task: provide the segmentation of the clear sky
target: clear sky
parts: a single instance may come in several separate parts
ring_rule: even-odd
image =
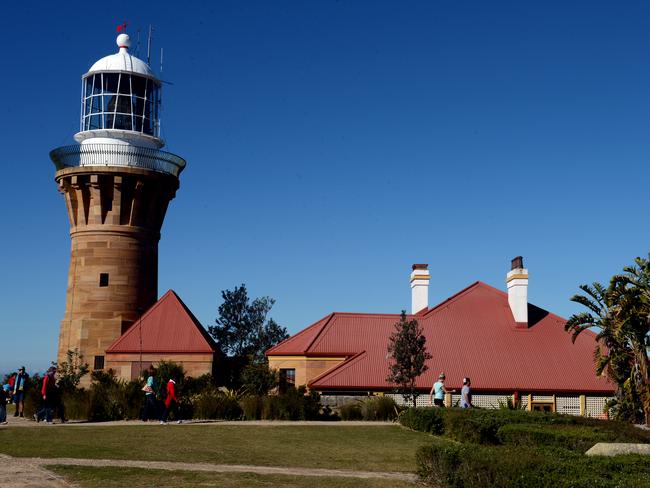
[[[159,296],[172,287],[206,327],[213,324],[222,290],[245,282],[252,296],[268,295],[278,300],[270,315],[294,333],[332,311],[398,312],[410,308],[409,265],[429,262],[431,272],[430,303],[437,303],[478,279],[503,290],[511,257],[523,255],[530,274],[529,301],[566,317],[580,309],[568,300],[582,282],[603,281],[650,250],[650,165],[650,4],[646,1],[393,1],[198,1],[101,4],[82,2],[10,2],[3,4],[3,50],[0,67],[0,140],[2,144],[2,270],[0,274],[0,373],[25,363],[32,372],[44,369],[55,358],[59,324],[64,312],[70,241],[65,204],[54,183],[54,167],[47,155],[52,148],[72,143],[79,126],[80,77],[97,59],[117,51],[115,26],[127,20],[132,38],[154,24],[154,67],[158,70],[159,48],[164,47],[163,94],[163,133],[168,149],[189,161],[164,223],[159,256]]]

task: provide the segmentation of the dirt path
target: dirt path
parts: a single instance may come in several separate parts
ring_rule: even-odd
[[[0,472],[0,486],[10,486],[14,488],[62,488],[72,486],[56,475],[48,471],[44,467],[51,465],[103,467],[110,466],[128,467],[146,469],[191,471],[221,473],[252,473],[264,475],[318,476],[370,479],[387,479],[411,482],[415,482],[416,478],[414,474],[391,472],[379,472],[327,469],[288,467],[275,467],[248,465],[229,465],[198,463],[95,459],[57,458],[14,458],[9,456],[1,455]]]
[[[351,427],[355,426],[382,427],[389,425],[397,425],[393,422],[371,421],[290,421],[270,420],[248,421],[198,420],[193,419],[184,422],[180,425],[226,425],[249,426],[299,426],[314,425],[330,427]],[[118,425],[153,425],[158,423],[157,421],[145,422],[138,420],[129,420],[98,422],[78,421],[72,421],[62,424],[57,420],[51,426],[42,422],[38,423],[30,419],[9,417],[7,426],[0,426],[0,429],[11,427],[63,428],[84,426],[101,427],[110,427]],[[168,425],[176,425],[174,422]]]
[[[57,475],[43,468],[41,464],[31,459],[18,459],[3,455],[0,455],[0,486],[16,488],[67,488],[72,486]]]

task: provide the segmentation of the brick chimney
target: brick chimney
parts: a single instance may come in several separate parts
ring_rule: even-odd
[[[520,255],[511,260],[511,270],[507,274],[506,280],[508,293],[508,301],[515,321],[519,326],[528,327],[528,301],[527,297],[528,287],[528,271],[523,264],[523,259]]]
[[[428,269],[428,264],[412,264],[412,272],[410,276],[410,280],[412,292],[412,314],[416,314],[424,309],[428,309],[428,291],[430,276]]]

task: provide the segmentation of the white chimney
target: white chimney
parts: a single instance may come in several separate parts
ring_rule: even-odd
[[[515,322],[519,325],[528,327],[528,301],[527,297],[528,285],[528,270],[523,267],[523,258],[519,256],[512,260],[511,265],[511,271],[508,272],[506,278],[508,294],[508,300]]]
[[[428,269],[428,264],[413,264],[412,269],[413,270],[410,276],[410,280],[412,292],[412,314],[416,314],[424,309],[428,309],[428,291],[430,276]]]

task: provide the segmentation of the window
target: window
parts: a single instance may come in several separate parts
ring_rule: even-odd
[[[104,357],[103,355],[101,356],[94,356],[94,369],[96,370],[100,370],[104,369]]]
[[[102,287],[107,287],[109,283],[109,274],[107,273],[100,273],[99,282],[99,286]]]
[[[100,73],[86,77],[84,81],[82,108],[82,130],[105,129],[112,129],[131,130],[158,137],[159,133],[159,124],[160,86],[152,79],[135,74],[121,73]]]
[[[295,369],[280,369],[279,374],[279,389],[280,393],[285,393],[289,387],[295,387]]]
[[[531,404],[531,408],[529,408],[533,411],[550,412],[555,412],[555,406],[554,402],[550,401],[533,401]]]

